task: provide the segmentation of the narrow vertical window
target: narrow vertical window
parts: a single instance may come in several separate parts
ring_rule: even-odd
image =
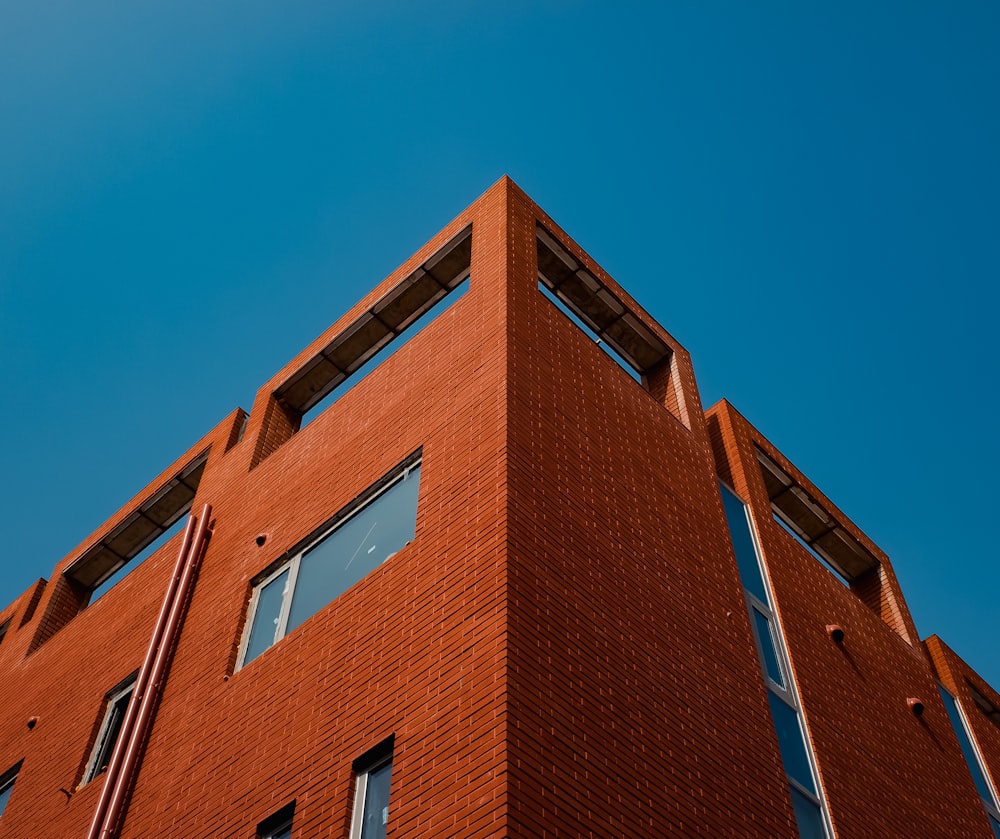
[[[2,818],[5,809],[12,792],[21,767],[21,761],[0,776],[0,818]]]
[[[939,686],[941,696],[967,765],[974,781],[995,836],[1000,839],[1000,808],[995,790],[991,786],[984,765],[969,728],[963,712],[956,698],[942,686]]]
[[[354,762],[353,768],[356,775],[356,781],[350,839],[385,839],[389,817],[389,802],[394,738],[390,737],[371,750]]]
[[[827,839],[829,833],[808,738],[800,710],[798,698],[786,660],[787,656],[774,610],[772,598],[767,586],[764,565],[758,550],[749,512],[745,504],[724,485],[720,485],[724,509],[736,557],[762,672],[767,689],[772,719],[789,788],[790,798],[800,837],[804,839]]]
[[[107,768],[119,736],[124,718],[135,687],[136,676],[133,675],[109,694],[106,701],[105,711],[96,742],[84,775],[83,783],[87,783]]]

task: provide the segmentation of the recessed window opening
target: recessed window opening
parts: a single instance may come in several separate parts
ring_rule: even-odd
[[[456,303],[469,289],[470,281],[468,276],[446,296],[407,327],[405,332],[399,338],[384,346],[351,374],[312,409],[303,415],[299,425],[300,429],[320,413],[355,387],[371,372],[404,347],[442,313]]]
[[[878,560],[852,536],[846,530],[832,515],[771,458],[758,448],[757,455],[775,519],[828,568],[845,581],[852,582],[879,565]]]
[[[980,691],[970,682],[966,683],[974,702],[977,707],[986,717],[991,722],[996,726],[1000,728],[1000,710]]]
[[[385,839],[389,817],[389,800],[394,740],[391,736],[358,759],[354,761],[353,767],[356,777],[353,812],[349,839]]]
[[[256,836],[260,839],[290,839],[292,832],[292,827],[295,805],[293,801],[261,822],[257,828]]]
[[[89,593],[88,602],[92,602],[108,590],[144,559],[153,553],[184,525],[186,515],[190,511],[207,459],[206,451],[194,460],[163,487],[75,562],[65,572],[65,576]]]
[[[23,761],[21,761],[9,769],[0,776],[0,817],[2,817],[8,802],[11,795]]]
[[[275,397],[288,410],[305,420],[305,416],[332,393],[343,394],[342,383],[357,376],[376,355],[406,332],[407,340],[460,297],[467,287],[471,263],[471,227],[467,227],[413,273],[393,288],[351,324],[275,391]]]
[[[110,761],[119,736],[124,718],[135,687],[137,674],[134,674],[110,691],[106,698],[103,715],[96,741],[85,771],[82,783],[86,784],[106,769]]]
[[[540,282],[539,289],[545,297],[549,300],[583,332],[587,335],[631,377],[639,384],[643,384],[643,379],[638,370],[605,341],[604,341],[571,310],[567,304],[556,296],[544,283]]]
[[[166,544],[176,535],[182,532],[186,525],[187,517],[183,516],[161,533],[155,540],[106,578],[90,592],[89,604],[92,604],[138,567],[150,556]]]
[[[562,310],[573,317],[574,322],[614,354],[609,353],[635,378],[640,379],[670,359],[671,352],[665,343],[643,325],[639,318],[606,286],[577,260],[550,234],[540,226],[536,226],[536,244],[540,287],[554,303],[556,299],[563,304]]]
[[[243,667],[402,549],[414,538],[420,474],[419,451],[350,504],[291,552],[291,556],[272,569],[254,586],[237,667]]]
[[[5,637],[8,631],[11,621],[10,619],[9,619],[0,624],[0,644],[2,644]]]
[[[804,549],[829,571],[834,578],[846,587],[850,588],[850,581],[818,551],[816,550],[799,535],[778,513],[774,512],[772,517],[776,523]]]

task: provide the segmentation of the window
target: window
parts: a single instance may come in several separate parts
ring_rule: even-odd
[[[373,368],[367,362],[408,331],[407,340],[460,297],[467,288],[471,264],[472,226],[461,231],[412,274],[395,286],[340,333],[323,349],[274,392],[276,399],[291,412],[297,422],[337,388],[339,394],[347,391],[339,385],[350,377],[359,378]]]
[[[394,737],[390,737],[371,750],[354,762],[353,768],[356,774],[356,782],[350,839],[385,839],[389,816],[389,799]]]
[[[544,228],[536,225],[536,249],[540,290],[591,337],[595,338],[608,353],[629,375],[638,380],[668,360],[671,354],[669,347],[646,327],[616,294],[575,258]]]
[[[184,531],[187,523],[187,515],[184,515],[160,534],[152,542],[103,580],[91,590],[88,605],[93,603],[105,594],[136,568],[175,536]]]
[[[305,545],[256,584],[253,591],[238,667],[247,664],[400,550],[414,538],[420,469],[419,452],[365,493],[306,541]]]
[[[0,776],[0,818],[2,816],[12,792],[16,780],[21,767],[21,762],[20,762]]]
[[[772,458],[758,448],[756,453],[776,521],[827,568],[848,584],[879,566],[879,560],[850,534],[833,515]]]
[[[300,421],[300,430],[315,416],[335,401],[339,399],[362,381],[365,377],[413,339],[428,325],[460,299],[469,289],[471,279],[467,276],[430,308],[420,313],[417,319],[407,324],[404,331],[374,353],[360,366],[350,372],[342,383],[336,385],[334,389],[310,410],[302,414]]]
[[[642,385],[642,375],[632,364],[624,359],[608,342],[604,340],[575,314],[572,309],[540,280],[539,285],[540,292],[577,326],[585,334],[589,337],[631,377],[638,383]]]
[[[54,587],[46,613],[29,645],[29,654],[37,649],[63,627],[70,620],[124,577],[136,566],[162,546],[177,531],[170,529],[179,522],[178,529],[183,527],[185,518],[191,507],[207,462],[208,450],[204,450],[178,473],[74,561],[54,581]]]
[[[835,579],[845,586],[909,644],[914,644],[913,630],[890,569],[874,553],[852,534],[849,521],[838,513],[828,500],[821,500],[818,490],[808,487],[787,468],[778,463],[777,452],[772,456],[756,446],[756,455],[770,503],[773,521],[802,548],[823,565]]]
[[[966,684],[974,703],[979,709],[993,725],[1000,727],[1000,710],[987,699],[985,695],[970,682],[966,680]]]
[[[93,751],[84,774],[83,783],[86,784],[107,768],[119,736],[128,705],[134,690],[137,674],[133,674],[109,693],[106,699],[105,711]]]
[[[293,801],[260,823],[257,828],[256,836],[260,839],[290,839],[292,832],[292,824],[295,805]]]
[[[10,625],[10,621],[9,619],[1,624],[0,625],[0,643],[2,643],[8,631]]]
[[[754,639],[767,691],[771,714],[788,783],[791,802],[800,837],[804,839],[826,839],[829,833],[808,739],[791,675],[777,617],[774,612],[772,597],[767,587],[763,562],[758,550],[750,514],[745,504],[724,486],[720,485],[724,509],[749,612]]]
[[[943,687],[939,686],[940,693],[964,757],[985,809],[995,836],[1000,839],[1000,808],[996,794],[991,785],[986,773],[983,762],[973,739],[963,712],[956,698]]]

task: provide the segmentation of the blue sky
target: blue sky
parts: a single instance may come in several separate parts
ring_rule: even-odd
[[[1000,663],[994,649],[999,571],[991,490],[1000,459],[996,433],[998,363],[991,336],[998,303],[1000,207],[1000,11],[995,3],[572,3],[311,3],[76,3],[40,0],[0,9],[0,340],[6,382],[0,396],[6,450],[2,502],[11,523],[0,554],[0,603],[14,599],[235,406],[249,407],[260,384],[502,174],[508,173],[692,352],[705,405],[725,395],[890,554],[922,636],[937,632],[998,688]]]

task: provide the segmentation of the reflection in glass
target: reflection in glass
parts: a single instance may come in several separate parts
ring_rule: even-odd
[[[796,821],[798,827],[800,839],[825,839],[826,834],[821,811],[819,805],[814,801],[807,797],[794,787],[790,787],[791,798]]]
[[[251,661],[273,644],[276,640],[281,608],[288,581],[289,571],[287,567],[284,571],[260,589],[250,636],[244,658],[244,663]]]
[[[367,784],[365,795],[361,839],[385,839],[387,827],[389,810],[389,791],[392,766],[390,762],[368,773]]]
[[[778,738],[781,755],[787,775],[812,793],[816,792],[797,712],[771,691],[769,689],[768,693],[774,725]]]
[[[419,473],[417,466],[410,473],[346,521],[324,540],[302,556],[286,630],[289,632],[364,577],[412,540],[415,532],[415,518]]]
[[[743,586],[763,603],[767,603],[768,599],[755,548],[745,506],[735,495],[724,486],[720,486],[725,512]]]
[[[774,683],[783,688],[785,687],[770,625],[769,619],[756,608],[750,608],[754,621],[754,626],[760,645],[766,674]]]

